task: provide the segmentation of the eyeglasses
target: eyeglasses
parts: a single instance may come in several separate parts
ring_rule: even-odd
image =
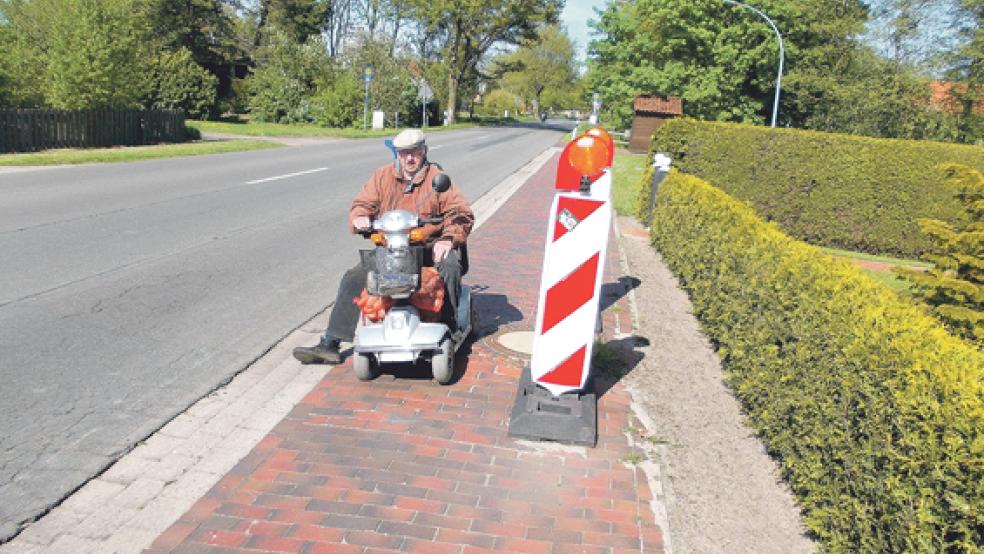
[[[397,154],[401,157],[421,157],[423,154],[423,149],[418,147],[419,148],[415,148],[406,150],[399,150]]]

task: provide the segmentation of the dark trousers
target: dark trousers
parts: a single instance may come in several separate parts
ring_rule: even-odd
[[[337,294],[334,306],[330,315],[324,339],[336,339],[348,342],[353,340],[361,310],[352,301],[361,294],[366,285],[367,271],[360,263],[346,272],[342,278]],[[457,311],[462,275],[461,257],[457,249],[452,249],[444,259],[435,266],[444,283],[446,290],[444,315],[450,313],[452,322]],[[433,265],[429,248],[425,255],[425,265]]]

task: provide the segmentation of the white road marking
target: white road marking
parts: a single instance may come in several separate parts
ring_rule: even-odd
[[[279,180],[293,177],[302,175],[324,171],[330,169],[327,167],[322,167],[309,170],[276,176],[246,182],[246,184],[256,184],[271,181]]]

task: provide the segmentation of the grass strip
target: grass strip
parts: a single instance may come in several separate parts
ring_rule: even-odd
[[[188,120],[185,125],[197,129],[202,133],[223,134],[231,135],[283,137],[317,137],[362,138],[389,137],[395,134],[395,130],[391,128],[380,130],[345,128],[331,128],[310,124],[299,124],[289,125],[273,123],[253,122],[228,122],[198,121]],[[446,130],[470,128],[478,126],[478,123],[465,122],[447,126],[439,126],[429,127],[425,129],[428,133]]]
[[[820,249],[831,256],[879,262],[895,266],[915,267],[928,268],[932,266],[925,261],[870,254],[834,248],[824,247]]]
[[[852,261],[870,261],[884,264],[894,267],[922,268],[927,269],[931,267],[929,263],[919,260],[907,259],[856,252],[840,249],[824,247],[819,249],[831,256]],[[862,266],[862,271],[871,278],[897,292],[910,293],[912,289],[912,283],[892,271],[891,267],[884,270],[868,267]]]
[[[130,147],[119,147],[100,149],[53,150],[33,153],[0,154],[0,166],[30,166],[125,162],[150,159],[203,155],[257,150],[282,147],[282,145],[273,142],[254,140],[237,140],[233,141],[214,141]]]
[[[634,154],[624,149],[616,149],[613,164],[612,188],[613,206],[616,212],[621,215],[634,215],[636,209],[635,205],[643,172],[648,158],[648,154]]]

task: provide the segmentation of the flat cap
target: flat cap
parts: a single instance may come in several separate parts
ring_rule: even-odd
[[[399,150],[405,150],[412,149],[425,144],[425,134],[419,129],[414,129],[406,129],[399,133],[393,140],[393,147]]]

